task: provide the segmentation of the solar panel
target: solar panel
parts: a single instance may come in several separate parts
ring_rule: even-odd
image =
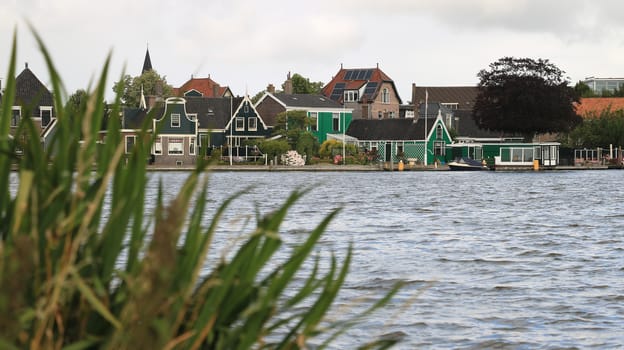
[[[366,71],[365,80],[370,80],[371,76],[372,76],[373,70],[370,70],[370,69]]]
[[[345,78],[345,80],[351,80],[352,78],[353,72],[352,70],[348,70],[346,73]]]
[[[366,74],[366,71],[364,70],[359,70],[357,76],[357,80],[363,80]]]
[[[376,91],[378,84],[377,82],[369,82],[366,87],[364,91],[364,95],[371,97],[372,94]]]
[[[341,98],[344,91],[344,89],[346,85],[345,83],[336,83],[330,97],[330,99],[338,101],[336,100],[339,100]]]

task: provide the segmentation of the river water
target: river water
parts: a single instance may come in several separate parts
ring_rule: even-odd
[[[245,218],[254,218],[256,211],[265,214],[278,207],[294,189],[313,188],[292,210],[282,231],[285,241],[296,241],[338,206],[343,209],[330,226],[320,245],[322,251],[344,256],[349,243],[354,242],[355,255],[349,277],[338,303],[338,308],[350,309],[356,300],[369,301],[398,280],[410,282],[390,305],[337,341],[333,348],[349,349],[371,337],[396,332],[406,334],[398,349],[427,348],[507,348],[511,349],[610,348],[624,347],[624,171],[558,171],[533,173],[469,172],[221,172],[210,175],[210,201],[217,204],[235,191],[249,187],[249,191],[234,202],[220,228],[220,236],[238,236],[246,230]],[[152,173],[174,194],[184,173]]]
[[[294,189],[312,188],[292,209],[280,234],[288,244],[297,242],[335,208],[343,208],[318,245],[325,257],[331,252],[343,259],[349,243],[354,243],[354,257],[348,279],[337,302],[338,317],[350,315],[356,304],[369,303],[399,280],[408,282],[391,304],[336,341],[332,349],[350,349],[373,337],[394,332],[406,335],[396,349],[472,349],[493,348],[502,349],[623,348],[624,342],[624,171],[512,172],[219,172],[210,175],[209,208],[205,219],[210,219],[216,205],[236,191],[248,188],[248,192],[234,201],[220,225],[215,241],[215,250],[221,250],[251,231],[256,213],[266,214],[278,207]],[[153,207],[159,180],[170,199],[177,192],[187,174],[183,172],[149,173],[151,180],[147,193],[147,207]]]

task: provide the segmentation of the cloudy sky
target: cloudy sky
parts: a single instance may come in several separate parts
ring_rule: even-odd
[[[13,30],[17,28],[19,72],[26,63],[45,84],[49,82],[47,71],[26,22],[30,22],[42,36],[62,77],[68,93],[87,86],[99,73],[108,53],[113,53],[109,86],[124,72],[139,75],[148,44],[154,68],[173,86],[179,86],[190,78],[211,76],[217,83],[230,86],[234,93],[255,95],[270,83],[280,87],[289,72],[298,73],[314,81],[328,82],[343,64],[345,68],[369,68],[377,65],[396,82],[403,103],[410,100],[411,84],[431,86],[451,86],[476,85],[478,71],[503,56],[546,58],[565,71],[572,83],[590,76],[605,77],[624,77],[624,2],[620,0],[376,0],[318,0],[314,1],[284,0],[189,0],[185,1],[135,0],[80,1],[76,0],[9,0],[0,2],[0,79],[5,80]]]

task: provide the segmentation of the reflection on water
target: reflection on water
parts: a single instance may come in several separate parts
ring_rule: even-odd
[[[406,333],[405,341],[398,348],[615,348],[624,345],[624,255],[624,171],[579,171],[573,172],[510,173],[412,172],[337,173],[295,172],[227,172],[211,174],[208,219],[222,200],[237,191],[249,187],[249,192],[235,200],[220,226],[215,242],[216,252],[240,239],[242,233],[249,233],[257,212],[266,214],[281,204],[294,188],[312,188],[292,210],[281,233],[288,244],[297,241],[335,208],[343,208],[319,245],[323,253],[335,252],[339,257],[343,256],[350,242],[354,242],[355,256],[348,280],[339,300],[344,312],[350,312],[354,300],[370,300],[398,280],[410,282],[391,305],[338,341],[334,348],[347,349],[372,336],[395,332]],[[147,200],[148,209],[155,204],[159,178],[170,199],[177,191],[187,174],[177,172],[153,173]]]

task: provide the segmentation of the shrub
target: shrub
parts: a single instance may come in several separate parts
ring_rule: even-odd
[[[105,115],[118,116],[120,111],[119,95],[107,115],[104,103],[105,81],[109,64],[107,60],[95,89],[88,92],[88,102],[76,112],[80,118],[69,118],[60,99],[62,89],[59,77],[39,36],[35,34],[50,71],[58,120],[56,133],[49,148],[42,148],[32,121],[27,117],[22,120],[14,140],[24,139],[21,158],[16,157],[17,144],[8,137],[11,106],[15,93],[16,39],[11,53],[7,83],[0,110],[0,321],[0,348],[65,349],[198,349],[303,348],[315,337],[331,341],[356,320],[388,302],[398,289],[398,284],[383,298],[354,319],[327,324],[326,315],[346,277],[352,254],[351,247],[341,266],[332,256],[324,273],[319,272],[319,259],[314,260],[312,271],[299,287],[291,283],[303,264],[310,264],[310,255],[328,225],[339,211],[334,211],[313,229],[303,243],[295,246],[286,261],[276,266],[270,262],[283,243],[278,233],[288,211],[304,192],[295,192],[271,215],[258,219],[256,228],[230,259],[217,259],[207,275],[200,274],[219,221],[236,195],[221,203],[212,221],[206,224],[201,219],[207,204],[207,177],[202,175],[206,163],[201,160],[170,204],[164,203],[161,184],[154,215],[145,214],[146,162],[154,137],[147,132],[147,122],[140,136],[127,161],[122,161],[124,149],[118,122],[108,121],[106,143],[98,147],[98,133]],[[10,193],[9,175],[12,166],[17,168],[19,181],[14,197]],[[399,340],[381,339],[370,344],[368,348],[385,348]],[[111,209],[107,214],[102,205],[108,195]]]

